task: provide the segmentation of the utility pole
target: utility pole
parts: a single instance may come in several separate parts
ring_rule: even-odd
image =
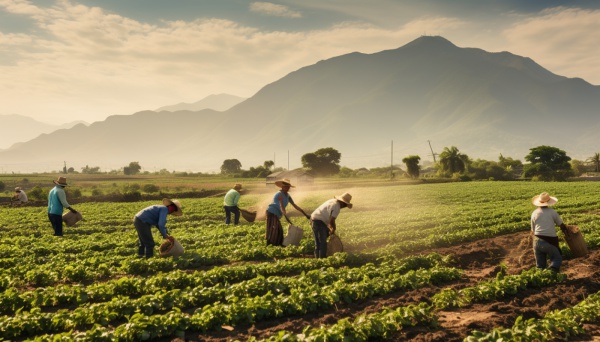
[[[428,140],[429,145],[431,152],[432,158],[433,156],[434,164],[436,163],[436,156],[435,158],[436,154],[432,151],[434,150],[432,149],[430,141]]]
[[[394,179],[393,161],[393,140],[391,140],[391,179]]]

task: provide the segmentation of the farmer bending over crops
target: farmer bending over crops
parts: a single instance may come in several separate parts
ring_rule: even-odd
[[[275,181],[275,185],[282,189],[276,193],[273,198],[273,202],[268,207],[266,213],[267,218],[266,223],[266,240],[268,245],[282,246],[283,240],[283,230],[280,219],[283,215],[290,224],[292,224],[288,217],[285,208],[289,202],[294,208],[304,214],[307,219],[311,217],[305,213],[305,211],[295,204],[292,198],[288,193],[290,188],[294,187],[288,179]]]
[[[70,206],[66,199],[66,195],[64,189],[68,185],[65,177],[58,177],[58,179],[53,181],[55,187],[50,190],[48,197],[48,214],[49,220],[53,227],[54,231],[54,236],[63,236],[63,223],[62,216],[64,208],[66,208],[72,212],[77,213],[75,209]]]
[[[29,201],[28,200],[26,193],[23,191],[21,187],[16,187],[15,189],[15,193],[12,198],[12,204],[15,205],[20,205]]]
[[[239,225],[240,211],[238,207],[238,202],[240,198],[240,191],[242,188],[241,184],[237,183],[233,188],[228,191],[224,198],[224,208],[226,217],[225,220],[225,224],[231,224],[231,214],[234,213],[234,225]]]
[[[336,219],[340,212],[341,208],[352,208],[352,204],[350,202],[352,197],[349,193],[345,193],[342,195],[334,198],[327,201],[317,208],[311,215],[311,225],[313,232],[315,243],[315,258],[323,258],[327,257],[327,239],[330,233],[334,233],[336,229]]]
[[[531,216],[531,231],[534,236],[533,243],[533,248],[535,255],[536,263],[536,267],[544,270],[547,266],[547,259],[551,260],[550,269],[556,272],[558,272],[562,262],[562,257],[555,226],[559,226],[564,233],[567,228],[555,210],[548,207],[558,202],[558,198],[550,196],[546,191],[539,195],[532,197],[532,203],[539,208],[534,210]]]
[[[171,200],[167,198],[163,198],[163,205],[153,205],[141,210],[135,215],[133,220],[139,239],[138,257],[143,258],[149,258],[153,256],[153,251],[155,244],[151,230],[152,226],[156,226],[164,239],[168,238],[168,232],[166,226],[168,213],[177,216],[182,216],[182,206],[178,200]]]

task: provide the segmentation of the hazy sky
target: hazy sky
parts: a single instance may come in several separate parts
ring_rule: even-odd
[[[506,0],[362,0],[294,0],[269,2],[232,0],[0,0],[0,114],[22,114],[44,122],[61,123],[75,120],[98,121],[115,114],[127,114],[182,102],[195,102],[211,94],[225,93],[249,98],[261,88],[297,69],[332,57],[352,52],[372,53],[397,48],[423,35],[441,35],[460,47],[476,47],[492,52],[506,51],[531,58],[554,73],[569,77],[579,77],[600,86],[600,1]]]

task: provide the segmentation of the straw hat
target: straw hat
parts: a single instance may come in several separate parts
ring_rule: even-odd
[[[14,191],[17,192],[23,191],[22,190],[22,188],[20,187],[16,187]]]
[[[58,179],[53,181],[53,183],[59,185],[64,186],[68,186],[67,182],[65,177],[59,176]]]
[[[233,188],[234,189],[238,191],[242,189],[242,184],[238,183],[237,182]]]
[[[349,193],[345,193],[340,196],[334,196],[335,199],[342,202],[346,203],[348,208],[351,209],[353,205],[350,202],[352,198],[352,197]]]
[[[532,199],[532,203],[536,206],[540,207],[545,206],[550,206],[557,203],[558,199],[555,197],[550,196],[547,192],[544,192],[539,195],[533,197]]]
[[[276,181],[275,184],[277,186],[281,188],[282,187],[285,185],[289,185],[291,187],[296,187],[292,185],[290,180],[284,178],[284,179]]]
[[[177,207],[177,211],[173,212],[172,214],[176,216],[180,216],[183,214],[182,210],[182,206],[180,202],[177,200],[172,200],[168,198],[165,198],[162,200],[163,204],[163,205],[168,206],[172,204],[173,204]]]

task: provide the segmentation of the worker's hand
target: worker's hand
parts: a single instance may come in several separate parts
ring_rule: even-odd
[[[305,213],[305,217],[309,220],[311,219],[310,215],[306,214]]]
[[[71,207],[70,207],[67,209],[71,211],[71,212],[76,214],[77,212],[78,214],[78,211]]]
[[[285,218],[289,224],[293,224],[287,215],[284,215]]]

